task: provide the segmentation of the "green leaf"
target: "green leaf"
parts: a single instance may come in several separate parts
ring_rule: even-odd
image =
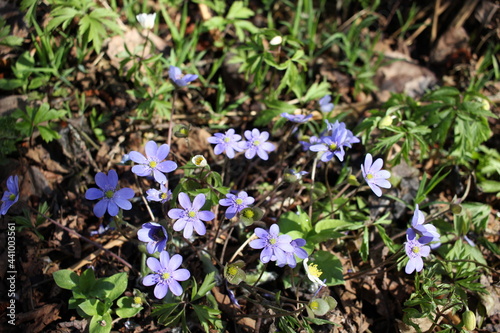
[[[94,296],[107,301],[112,301],[118,298],[126,289],[128,281],[127,273],[121,272],[105,278],[101,278],[97,280],[90,293],[91,296]]]
[[[72,290],[73,289],[79,284],[80,277],[74,272],[70,270],[66,269],[64,270],[60,270],[53,273],[53,278],[56,283],[60,288]]]
[[[299,206],[297,213],[289,211],[281,215],[278,221],[281,233],[286,234],[292,231],[299,231],[303,234],[307,234],[308,232],[312,230],[312,226],[311,222],[307,213],[303,211]]]
[[[112,319],[111,314],[107,313],[102,316],[97,315],[92,317],[89,327],[89,332],[94,333],[108,333],[111,331],[112,327]]]
[[[212,327],[221,329],[223,327],[221,319],[219,317],[221,313],[218,309],[213,309],[203,305],[192,305],[193,308],[198,318],[200,323],[206,332],[209,333],[211,328],[209,324],[213,325]]]
[[[210,273],[206,275],[204,280],[202,284],[199,288],[196,293],[193,292],[192,298],[191,300],[193,301],[200,298],[205,296],[215,285],[215,272],[210,272]]]
[[[93,269],[89,268],[83,272],[80,277],[79,284],[79,288],[83,294],[88,294],[92,289],[95,283],[95,277]]]
[[[368,258],[369,252],[369,229],[365,225],[363,235],[363,240],[360,249],[360,254],[363,261],[366,262]]]
[[[241,1],[235,1],[231,6],[226,17],[228,20],[241,19],[246,19],[251,17],[255,15],[255,13],[250,9],[244,6],[244,3]]]
[[[100,301],[94,298],[90,299],[88,299],[79,304],[78,307],[83,311],[89,316],[91,316],[98,315],[98,311],[97,309],[99,305]]]
[[[115,310],[116,314],[121,318],[129,318],[134,316],[142,310],[143,308],[142,306],[136,307],[134,307],[134,298],[129,296],[124,296],[117,300],[117,303],[118,309]]]
[[[329,286],[332,286],[344,284],[343,273],[343,268],[341,263],[339,259],[335,256],[329,252],[325,251],[317,251],[311,256],[314,258],[314,262],[323,273],[320,277],[320,279],[326,279],[325,283]]]

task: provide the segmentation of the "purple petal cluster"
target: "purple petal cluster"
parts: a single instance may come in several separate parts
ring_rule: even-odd
[[[391,176],[390,172],[385,170],[381,170],[383,166],[383,161],[380,157],[374,162],[372,163],[373,159],[371,154],[368,153],[365,158],[364,165],[361,165],[361,168],[363,177],[375,195],[379,197],[383,194],[380,188],[390,188],[391,184],[388,180]]]
[[[424,215],[419,209],[418,203],[416,207],[412,218],[411,227],[407,229],[407,235],[409,239],[415,239],[418,234],[419,238],[419,241],[424,244],[432,242],[436,242],[440,240],[440,235],[437,231],[436,227],[429,224],[425,224],[425,219]]]
[[[346,129],[345,123],[336,121],[335,123],[331,123],[327,122],[327,130],[326,134],[321,136],[317,144],[312,144],[308,149],[315,152],[322,152],[321,159],[322,162],[327,162],[331,160],[334,155],[342,162],[345,154],[344,147],[351,148],[353,143],[361,142],[351,131]]]
[[[229,193],[226,196],[226,198],[220,200],[219,203],[222,206],[226,206],[228,207],[225,213],[225,218],[230,219],[235,216],[245,208],[254,203],[255,199],[247,194],[245,191],[241,191],[236,195]]]
[[[407,229],[407,241],[405,244],[405,249],[408,256],[409,260],[404,271],[408,274],[410,274],[415,270],[419,273],[423,268],[423,262],[422,257],[427,257],[430,253],[431,247],[437,244],[425,245],[433,242],[439,244],[440,236],[435,226],[429,224],[425,224],[425,218],[423,214],[419,209],[418,203],[415,209],[410,228]]]
[[[251,159],[258,155],[261,159],[266,160],[268,159],[268,152],[275,151],[275,146],[271,143],[266,141],[269,139],[269,134],[266,130],[261,132],[257,129],[253,129],[252,131],[248,130],[244,131],[244,135],[247,140],[239,143],[239,147],[245,151],[245,156],[247,159]]]
[[[250,242],[249,246],[254,249],[262,249],[260,256],[261,263],[267,263],[270,261],[276,261],[277,265],[281,267],[288,264],[291,267],[296,267],[296,262],[295,255],[303,259],[307,258],[307,252],[301,248],[307,242],[300,238],[294,240],[288,235],[279,235],[280,230],[278,224],[273,224],[268,231],[262,228],[255,228],[255,235],[259,238]]]
[[[164,173],[168,173],[177,169],[177,164],[172,161],[164,161],[168,154],[169,154],[170,148],[168,144],[162,144],[159,148],[155,141],[148,141],[145,146],[146,157],[137,151],[131,151],[129,154],[129,158],[138,164],[132,167],[132,172],[140,176],[148,176],[153,175],[156,181],[161,184],[167,182],[167,179]]]
[[[2,199],[2,204],[0,208],[0,215],[6,215],[11,206],[18,201],[19,197],[19,180],[17,175],[9,176],[6,182],[7,189],[4,193]]]
[[[167,251],[161,251],[159,260],[153,257],[147,259],[147,265],[154,273],[146,276],[142,281],[143,285],[148,286],[156,285],[154,289],[154,294],[156,298],[160,299],[164,298],[169,290],[176,296],[180,296],[183,291],[182,287],[178,281],[184,281],[190,278],[190,273],[187,269],[179,268],[181,266],[183,259],[181,255],[177,254],[173,255],[171,259]]]
[[[406,253],[409,258],[409,260],[405,268],[405,273],[410,274],[415,270],[419,273],[423,268],[423,261],[422,257],[427,257],[430,253],[430,247],[424,244],[418,239],[410,239],[407,235],[407,241],[405,244],[405,249]]]
[[[148,201],[152,201],[164,203],[170,200],[172,195],[172,192],[162,183],[160,183],[160,190],[159,190],[152,188],[146,191],[147,195],[147,199]]]
[[[331,102],[331,96],[329,95],[325,95],[324,97],[319,100],[319,102],[320,110],[325,113],[331,112],[333,110],[334,106],[334,104],[329,102]]]
[[[183,75],[179,67],[174,66],[170,66],[169,69],[169,77],[176,86],[180,88],[187,86],[189,83],[197,79],[199,75],[193,74],[189,74]]]
[[[100,188],[89,188],[85,194],[85,198],[89,200],[101,200],[93,207],[94,214],[98,217],[102,217],[107,210],[110,216],[116,216],[119,212],[119,208],[126,210],[130,210],[132,206],[129,200],[134,197],[134,191],[130,188],[124,188],[117,190],[118,182],[118,177],[115,170],[110,170],[107,175],[102,172],[96,174],[95,179],[96,185]]]
[[[284,112],[282,114],[281,112],[281,117],[283,117],[290,121],[297,123],[304,123],[311,119],[312,118],[312,114],[306,115],[300,114],[294,115],[296,114],[291,114]]]
[[[201,193],[197,195],[191,204],[189,196],[185,192],[180,192],[178,196],[179,203],[183,209],[177,208],[173,208],[168,212],[168,216],[172,219],[177,219],[172,228],[176,231],[180,231],[183,230],[183,236],[186,238],[192,237],[193,229],[200,235],[204,235],[206,232],[206,227],[202,221],[209,221],[215,218],[215,214],[210,211],[200,211],[206,200],[205,195]]]
[[[209,143],[217,145],[214,148],[214,154],[218,155],[225,152],[228,158],[232,159],[235,155],[235,151],[242,151],[243,149],[239,147],[239,142],[241,139],[241,135],[235,134],[235,129],[228,129],[224,134],[220,133],[216,133],[211,137],[207,139]]]
[[[146,247],[149,254],[151,254],[165,250],[166,244],[168,240],[168,235],[166,229],[161,225],[157,223],[153,222],[149,222],[142,225],[141,229],[138,230],[137,235],[138,239],[143,242],[147,243]]]

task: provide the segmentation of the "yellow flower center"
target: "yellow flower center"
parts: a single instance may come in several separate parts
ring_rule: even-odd
[[[374,177],[372,174],[367,174],[366,179],[370,180],[371,179]]]
[[[15,194],[10,194],[8,198],[9,201],[11,201],[15,200],[16,196]]]
[[[230,138],[228,137],[226,137],[222,140],[227,143],[230,142]]]
[[[162,279],[164,280],[168,280],[170,277],[170,273],[166,272],[162,274],[161,275]]]
[[[412,252],[415,253],[419,253],[420,252],[420,248],[418,246],[414,246],[412,249]]]
[[[198,166],[203,162],[204,158],[200,156],[195,159],[195,164]]]
[[[136,304],[142,304],[143,302],[142,303],[142,298],[137,296],[133,298],[133,303]]]
[[[234,276],[238,273],[238,271],[237,267],[233,266],[232,266],[228,268],[227,272],[229,275]]]
[[[269,242],[272,246],[273,245],[277,242],[276,238],[271,238],[270,240],[269,238]]]
[[[162,193],[160,196],[161,199],[166,199],[167,197],[167,193]]]
[[[256,146],[260,145],[260,141],[258,140],[256,140],[252,143]]]
[[[244,202],[243,201],[241,198],[237,198],[239,199],[236,199],[236,203],[239,205],[240,205]]]
[[[337,144],[333,143],[329,145],[329,149],[333,151],[337,150],[338,147]]]
[[[189,211],[188,215],[190,218],[194,218],[196,216],[196,212],[193,211]]]
[[[157,162],[153,161],[151,161],[150,160],[149,165],[151,168],[155,168],[157,166]]]
[[[114,191],[110,190],[106,191],[105,194],[106,198],[111,199],[113,197],[114,193]]]
[[[319,307],[319,302],[315,301],[312,301],[310,304],[310,308],[314,310],[318,310],[320,306]]]
[[[252,210],[248,209],[249,210],[245,210],[243,213],[243,216],[247,218],[253,218],[254,216],[254,212]]]
[[[313,276],[317,277],[318,279],[322,274],[323,273],[319,268],[318,270],[317,264],[314,264],[312,263],[308,265],[309,271],[309,273]]]
[[[181,128],[179,132],[183,135],[187,135],[188,134],[188,130],[185,128]]]

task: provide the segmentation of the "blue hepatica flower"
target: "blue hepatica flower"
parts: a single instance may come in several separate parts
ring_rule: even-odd
[[[162,183],[160,183],[160,190],[154,189],[153,188],[146,191],[147,195],[147,199],[148,201],[152,201],[164,203],[170,200],[172,195],[172,192]]]
[[[423,214],[419,209],[418,203],[416,206],[412,220],[411,227],[407,229],[407,235],[409,239],[415,239],[418,234],[420,243],[426,244],[432,242],[439,242],[440,236],[435,226],[429,224],[425,224],[425,218]]]
[[[331,102],[331,96],[329,95],[325,95],[324,97],[319,100],[320,110],[325,113],[331,112],[333,110],[334,106],[334,104],[329,102]]]
[[[159,260],[153,257],[147,258],[147,266],[155,273],[145,276],[142,282],[144,286],[149,286],[156,285],[154,289],[154,296],[159,299],[163,299],[169,290],[176,296],[180,296],[183,291],[182,287],[178,281],[184,281],[190,278],[190,272],[186,269],[180,268],[183,259],[181,255],[177,254],[173,255],[171,259],[167,251],[161,251]]]
[[[102,217],[107,210],[110,216],[116,216],[119,212],[119,208],[126,210],[130,210],[132,206],[129,200],[134,197],[134,191],[130,188],[124,188],[117,190],[118,182],[118,177],[115,170],[110,170],[107,175],[102,172],[96,174],[95,179],[96,185],[100,188],[89,188],[85,194],[85,198],[89,200],[101,200],[93,207],[94,214],[98,217]]]
[[[410,239],[407,235],[407,241],[405,244],[405,249],[406,253],[409,258],[409,260],[405,268],[405,273],[410,274],[415,270],[419,273],[423,268],[423,261],[422,257],[427,257],[430,253],[430,247],[424,244],[418,239]]]
[[[365,158],[364,165],[361,165],[362,174],[365,180],[374,193],[379,197],[382,195],[381,187],[384,188],[390,188],[391,184],[388,180],[391,176],[390,172],[385,170],[381,170],[383,165],[383,161],[380,157],[374,162],[372,163],[373,159],[371,154],[368,153]]]
[[[159,148],[155,141],[148,141],[145,146],[146,157],[137,151],[131,151],[129,154],[130,159],[138,164],[132,167],[132,172],[140,176],[148,176],[153,175],[156,181],[161,184],[167,182],[167,179],[164,173],[168,173],[173,171],[177,168],[177,164],[172,161],[164,161],[169,153],[170,148],[168,144],[162,144]]]
[[[142,225],[141,229],[138,230],[137,235],[138,239],[143,242],[147,243],[146,247],[149,254],[151,254],[165,250],[166,244],[168,240],[168,235],[166,229],[161,225],[157,223],[153,222],[149,222]]]
[[[186,238],[192,237],[193,229],[200,235],[204,235],[206,232],[206,227],[202,221],[209,221],[215,218],[215,214],[210,211],[200,211],[206,200],[205,195],[200,192],[194,199],[192,204],[188,195],[183,192],[179,192],[178,199],[182,209],[176,208],[171,209],[168,213],[168,216],[172,219],[178,220],[174,223],[173,228],[175,231],[179,231],[183,230],[183,236]]]
[[[309,150],[316,152],[322,152],[321,159],[322,162],[327,162],[331,160],[334,155],[342,162],[345,154],[344,147],[351,148],[351,144],[359,142],[359,139],[353,135],[351,131],[346,129],[345,123],[336,121],[334,124],[327,122],[328,131],[327,134],[321,137],[318,144],[314,144],[309,147]]]
[[[229,193],[226,196],[226,198],[220,200],[219,203],[222,206],[228,206],[228,207],[225,213],[225,218],[230,219],[235,216],[245,208],[254,203],[255,199],[247,194],[245,191],[241,191],[236,195]]]
[[[278,265],[283,265],[287,264],[287,257],[286,253],[289,252],[293,253],[295,249],[291,244],[292,238],[288,235],[279,235],[279,226],[276,224],[272,224],[268,232],[262,228],[256,228],[254,232],[258,239],[254,240],[249,243],[249,246],[254,249],[262,249],[260,256],[261,263],[267,263],[270,261],[277,261]]]
[[[256,154],[263,160],[268,160],[268,152],[274,151],[275,147],[272,143],[266,142],[269,137],[269,133],[265,131],[261,132],[257,129],[253,129],[252,131],[246,130],[244,134],[245,138],[249,141],[244,141],[239,143],[239,147],[245,151],[245,156],[248,160],[254,158]]]
[[[176,86],[180,88],[187,86],[189,83],[197,79],[199,75],[193,74],[189,74],[183,75],[181,71],[178,67],[173,66],[169,66],[169,77]]]
[[[286,257],[286,261],[284,264],[283,262],[278,264],[280,267],[285,265],[286,264],[290,266],[292,268],[296,267],[297,262],[295,256],[299,257],[300,259],[304,259],[308,258],[308,254],[307,253],[302,247],[306,245],[306,241],[302,238],[293,239],[290,243],[292,246],[294,250],[293,252],[287,252],[285,253]]]
[[[235,134],[235,129],[228,129],[224,134],[220,133],[216,133],[211,137],[207,139],[209,143],[217,145],[214,148],[214,154],[218,155],[225,152],[228,158],[232,159],[235,155],[235,151],[243,151],[243,148],[240,148],[238,143],[241,139],[241,135]]]
[[[17,175],[9,176],[6,182],[7,189],[4,193],[2,199],[2,204],[0,210],[0,215],[6,215],[11,206],[17,202],[19,198],[19,180]]]
[[[280,114],[282,115],[281,116],[293,122],[298,123],[304,123],[306,122],[312,118],[312,114],[306,115],[300,114],[294,115],[296,114],[291,114],[284,112]]]

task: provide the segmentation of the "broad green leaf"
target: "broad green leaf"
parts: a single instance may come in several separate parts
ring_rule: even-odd
[[[125,272],[121,272],[113,275],[109,277],[103,278],[98,279],[92,289],[90,295],[94,296],[107,301],[112,301],[119,297],[125,291],[127,286],[128,280],[127,274]]]
[[[56,283],[60,288],[72,290],[73,289],[79,284],[80,277],[74,272],[70,270],[66,269],[64,270],[60,270],[53,273],[53,278]]]
[[[314,263],[318,265],[318,269],[319,269],[323,272],[319,279],[326,279],[325,283],[329,286],[332,286],[344,284],[343,273],[343,269],[342,265],[340,261],[336,256],[329,252],[325,251],[316,251],[312,256],[314,259]]]

